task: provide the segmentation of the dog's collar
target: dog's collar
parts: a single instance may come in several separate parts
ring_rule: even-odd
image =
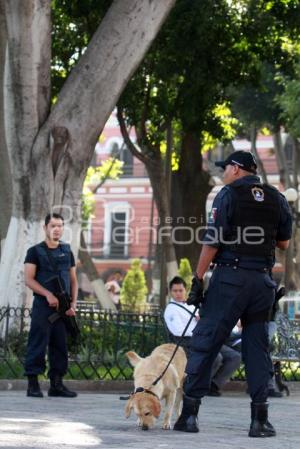
[[[136,388],[134,392],[131,394],[134,394],[142,392],[148,393],[154,396],[159,399],[157,395],[152,391],[148,389],[146,389],[142,387],[137,387],[139,388]]]

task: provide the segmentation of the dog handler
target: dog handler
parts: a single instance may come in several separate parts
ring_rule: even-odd
[[[212,262],[215,266],[204,300],[201,319],[194,330],[186,370],[187,376],[184,387],[184,401],[181,415],[175,424],[174,430],[189,432],[198,432],[197,416],[202,397],[209,391],[212,364],[221,347],[240,317],[243,325],[242,338],[242,353],[251,399],[251,423],[249,433],[249,437],[270,437],[276,435],[275,429],[268,420],[268,383],[273,369],[269,353],[268,330],[268,318],[274,299],[276,285],[270,276],[271,269],[274,264],[276,246],[283,250],[288,247],[292,228],[292,219],[287,200],[274,187],[262,184],[256,174],[257,165],[254,157],[251,153],[243,151],[235,151],[226,160],[215,164],[224,169],[224,186],[215,198],[196,272],[188,302],[188,304],[199,305],[203,298],[203,276]]]

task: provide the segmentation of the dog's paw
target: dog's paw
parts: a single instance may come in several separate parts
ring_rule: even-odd
[[[162,427],[162,429],[166,430],[170,430],[171,429],[171,425],[170,422],[166,422],[168,423],[164,423]]]

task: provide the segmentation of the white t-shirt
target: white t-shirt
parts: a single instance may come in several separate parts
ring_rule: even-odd
[[[105,286],[107,289],[113,302],[117,305],[119,303],[120,299],[120,292],[121,288],[117,281],[115,280],[111,280],[106,283]]]
[[[188,305],[184,302],[176,302],[172,297],[164,312],[164,319],[169,330],[174,336],[181,336],[188,322],[191,317],[191,313],[194,313],[195,306],[191,305]],[[192,336],[192,332],[198,321],[194,316],[184,336]],[[176,305],[180,303],[180,306]]]

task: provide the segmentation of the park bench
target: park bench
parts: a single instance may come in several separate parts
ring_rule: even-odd
[[[292,321],[289,319],[287,315],[280,310],[278,310],[276,314],[276,320],[277,330],[271,344],[271,355],[274,366],[276,384],[280,392],[284,392],[288,395],[290,394],[288,386],[283,381],[283,376],[282,371],[283,366],[288,365],[288,369],[295,375],[300,362],[300,322]],[[161,319],[165,329],[166,340],[172,343],[177,343],[178,340],[174,341],[174,337],[170,332],[166,324],[162,312],[161,314]],[[293,371],[292,364],[296,365]]]
[[[282,368],[283,364],[289,364],[289,367],[293,372],[292,365],[296,364],[295,373],[300,362],[300,324],[295,321],[291,321],[285,313],[280,310],[276,313],[277,330],[272,343],[272,351],[271,355],[274,363],[275,375],[275,380],[279,389],[282,393],[284,390],[288,396],[289,394],[289,390],[286,384],[283,383]]]

